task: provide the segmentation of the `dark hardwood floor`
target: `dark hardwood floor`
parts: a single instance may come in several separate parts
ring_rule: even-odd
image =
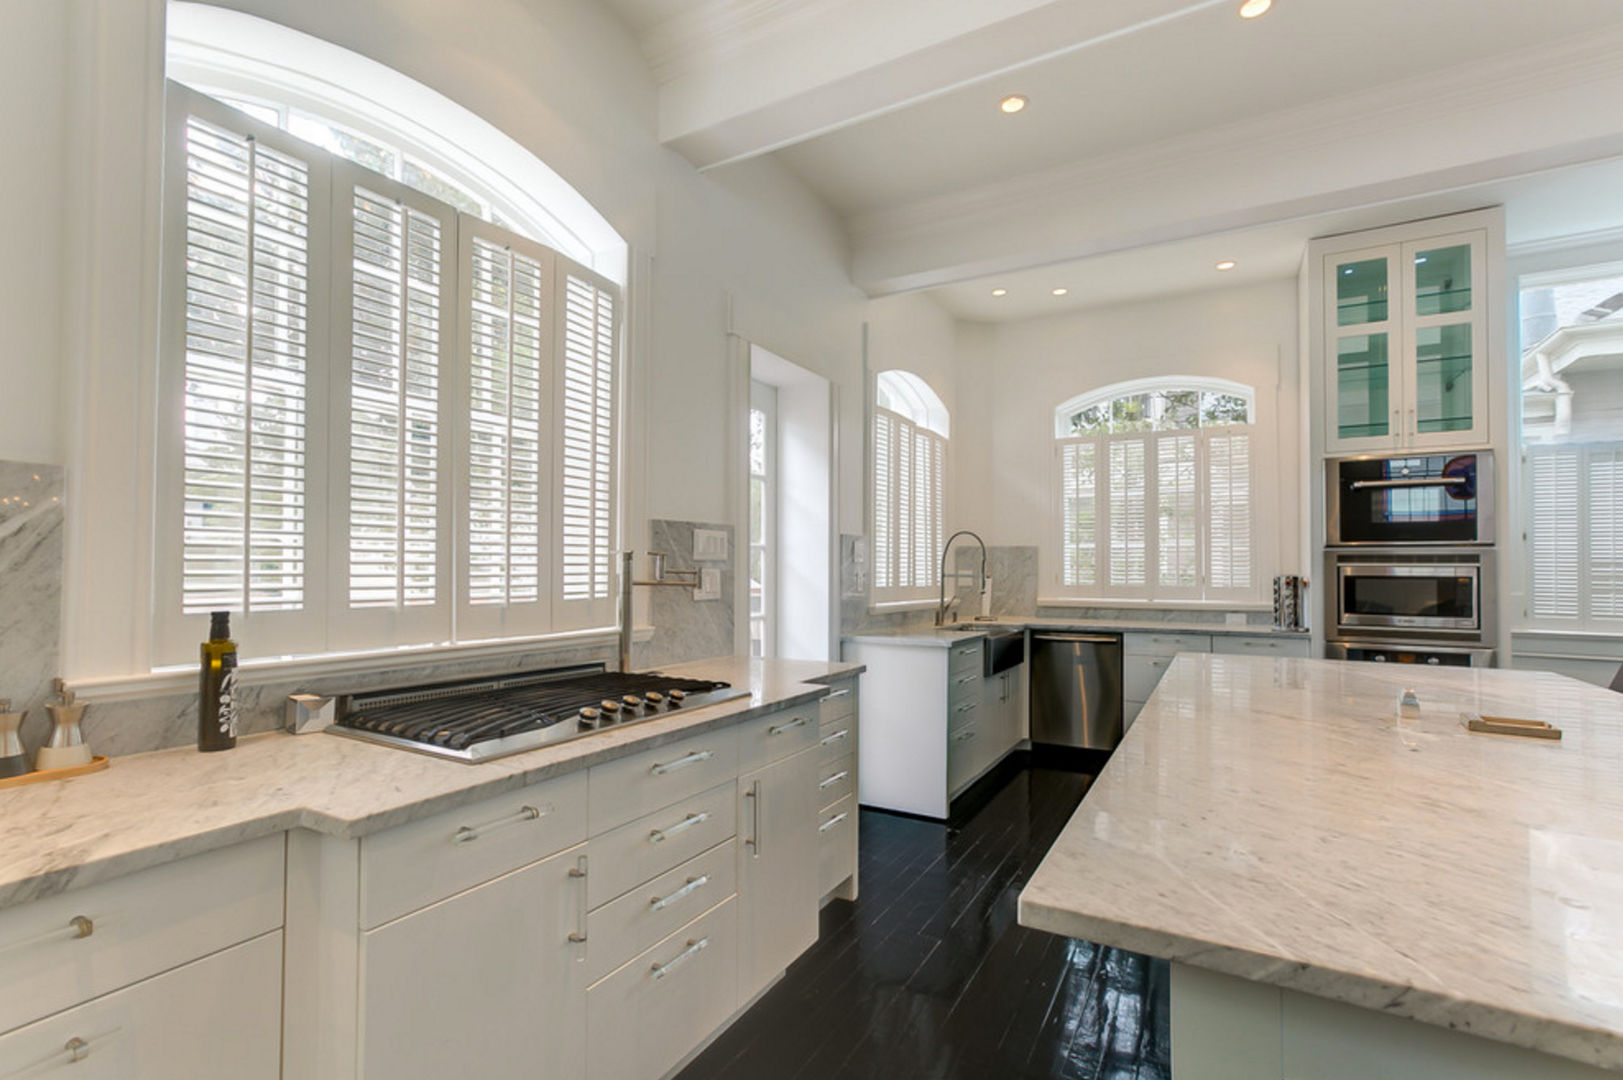
[[[1169,1077],[1168,968],[1162,961],[1028,930],[1016,924],[1016,896],[1086,791],[1088,776],[1045,769],[1019,769],[963,822],[950,826],[863,810],[860,819],[861,895],[857,903],[834,901],[822,912],[821,938],[755,1006],[681,1073],[678,1080],[818,1080],[825,1077],[897,1080],[1165,1080]]]

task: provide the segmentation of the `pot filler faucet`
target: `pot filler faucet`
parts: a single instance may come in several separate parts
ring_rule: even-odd
[[[665,564],[666,554],[662,552],[649,552],[649,559],[651,576],[650,580],[634,580],[632,551],[621,552],[619,608],[619,672],[629,672],[633,636],[632,617],[632,595],[634,586],[677,586],[692,589],[698,587],[700,571],[696,570],[667,570]]]
[[[949,605],[945,593],[946,582],[950,579],[955,581],[967,577],[973,578],[977,575],[955,572],[949,576],[946,569],[948,554],[954,541],[961,536],[971,537],[980,546],[981,558],[978,576],[978,588],[983,601],[983,612],[976,619],[990,620],[990,616],[985,610],[985,600],[989,595],[990,581],[987,574],[987,548],[983,541],[976,533],[966,530],[960,530],[949,537],[944,546],[941,557],[941,592],[935,619],[935,626],[942,626],[946,624]]]

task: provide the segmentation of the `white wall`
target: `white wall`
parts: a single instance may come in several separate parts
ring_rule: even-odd
[[[1276,434],[1276,446],[1259,446],[1259,459],[1276,463],[1275,477],[1259,495],[1257,511],[1269,534],[1278,567],[1263,565],[1263,578],[1292,571],[1297,542],[1300,447],[1297,359],[1297,289],[1293,279],[1169,297],[1017,322],[966,328],[960,338],[958,387],[965,424],[953,481],[960,521],[980,531],[991,544],[1047,546],[1052,477],[1053,409],[1063,401],[1094,388],[1136,378],[1182,373],[1239,380],[1258,389],[1258,425]]]
[[[0,19],[0,140],[6,163],[0,170],[0,204],[9,208],[5,241],[0,246],[0,402],[4,402],[4,422],[0,424],[0,459],[60,464],[65,460],[59,359],[61,355],[62,222],[68,6],[45,0],[9,0]]]

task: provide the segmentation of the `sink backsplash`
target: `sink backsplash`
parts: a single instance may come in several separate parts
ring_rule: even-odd
[[[12,709],[29,711],[21,732],[30,755],[46,739],[49,723],[43,708],[58,670],[64,542],[64,470],[59,466],[0,461],[0,699],[10,699]]]

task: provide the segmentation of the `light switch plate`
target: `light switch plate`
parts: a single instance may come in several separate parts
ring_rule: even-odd
[[[693,559],[697,562],[727,562],[729,557],[727,532],[723,530],[695,529]]]
[[[721,597],[721,572],[719,568],[706,567],[699,570],[699,584],[693,591],[693,600],[698,601],[719,601]]]

